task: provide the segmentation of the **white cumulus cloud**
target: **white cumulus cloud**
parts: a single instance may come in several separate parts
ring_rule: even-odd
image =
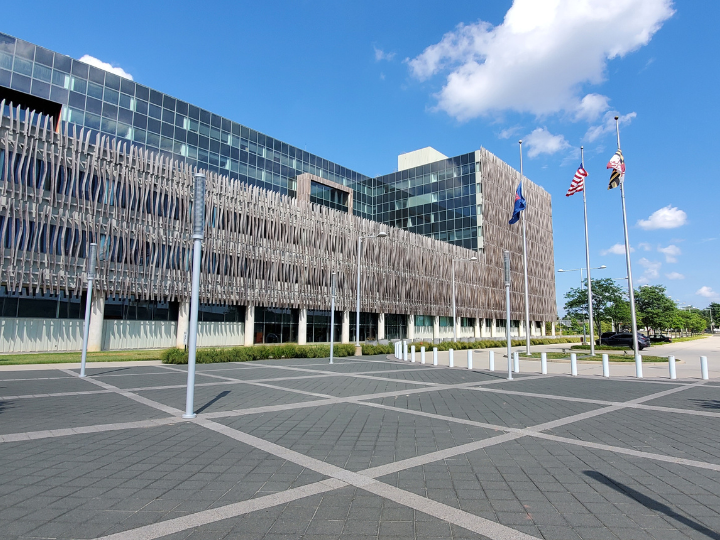
[[[713,299],[720,298],[720,294],[714,291],[711,287],[704,286],[696,291],[696,295],[698,295],[706,298]]]
[[[616,111],[608,111],[605,114],[601,123],[589,128],[584,137],[587,141],[592,142],[605,135],[612,133],[616,133],[616,122],[614,118],[615,116],[619,116],[619,123],[622,125],[627,125],[638,115],[634,112],[623,115],[621,115]]]
[[[396,53],[392,52],[388,53],[376,47],[374,47],[375,59],[378,62],[384,60],[390,61],[391,60],[395,57]]]
[[[638,280],[637,279],[638,283],[647,284],[652,280],[658,278],[660,269],[663,263],[648,260],[648,259],[644,257],[637,261],[645,270]]]
[[[652,246],[648,243],[644,242],[642,242],[638,244],[638,247],[644,251],[650,251],[652,250]]]
[[[620,255],[625,255],[625,245],[618,243],[607,249],[600,251],[600,254],[604,256],[609,254]],[[634,248],[630,247],[630,251],[631,253],[635,251]]]
[[[672,244],[665,247],[658,247],[657,251],[665,255],[666,262],[671,263],[677,263],[677,258],[681,253],[680,248]]]
[[[570,146],[568,142],[563,135],[553,135],[545,128],[536,128],[534,131],[525,137],[524,142],[528,148],[528,155],[531,159],[541,154],[553,154]]]
[[[687,214],[676,207],[669,205],[654,212],[645,220],[641,219],[636,224],[644,230],[667,229],[676,228],[687,224]]]
[[[79,59],[80,61],[98,68],[115,74],[121,77],[128,79],[133,80],[132,75],[128,73],[124,70],[122,68],[113,66],[109,63],[104,62],[92,56],[86,54]]]
[[[441,41],[428,47],[417,57],[407,60],[412,74],[422,81],[442,72],[449,72],[442,90],[437,95],[439,109],[460,120],[465,120],[494,111],[511,110],[539,115],[565,111],[590,118],[603,108],[602,96],[581,99],[583,84],[599,84],[605,79],[608,60],[625,55],[645,45],[674,12],[671,0],[514,0],[502,23],[496,27],[482,20],[469,24],[460,24],[442,37]]]
[[[602,95],[593,93],[587,95],[581,100],[575,112],[576,119],[584,119],[590,121],[594,121],[603,113],[609,109],[609,97]]]
[[[672,280],[682,280],[686,278],[683,274],[676,272],[671,272],[666,274],[665,273],[666,278]]]

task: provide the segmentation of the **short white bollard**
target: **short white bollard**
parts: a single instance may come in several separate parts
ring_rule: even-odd
[[[472,370],[473,354],[472,348],[467,351],[467,365],[469,370]]]
[[[426,351],[424,346],[422,346],[420,351],[421,353],[421,364],[425,364],[426,362],[426,357],[425,355]]]
[[[438,366],[438,351],[437,347],[433,347],[433,364],[434,366]]]
[[[494,371],[495,370],[495,366],[494,351],[489,351],[489,369],[490,371]]]
[[[642,361],[642,356],[638,353],[635,357],[636,375],[637,378],[643,378]]]
[[[395,358],[397,359],[401,359],[400,346],[400,342],[395,342]]]
[[[514,351],[513,356],[513,361],[514,367],[513,371],[518,374],[520,370],[519,361],[519,353]]]
[[[708,380],[709,378],[708,367],[707,358],[706,356],[702,356],[700,357],[701,367],[701,375],[703,380]]]
[[[454,353],[453,349],[449,349],[449,367],[454,367]]]
[[[414,363],[415,363],[416,359],[415,354],[415,347],[413,344],[411,347],[411,362]]]
[[[576,353],[571,353],[571,375],[573,376],[577,376],[577,357]]]
[[[608,354],[602,354],[602,369],[603,377],[608,377],[610,376],[609,371],[609,358]]]
[[[669,373],[670,379],[675,379],[677,378],[676,371],[676,366],[675,357],[672,355],[668,356]]]
[[[543,352],[541,354],[541,374],[547,374],[547,353]]]
[[[403,341],[402,344],[403,357],[403,361],[407,362],[408,360],[408,352],[407,341]]]

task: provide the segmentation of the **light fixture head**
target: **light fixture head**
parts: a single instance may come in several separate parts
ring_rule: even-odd
[[[600,265],[602,266],[598,268],[600,269],[604,269],[608,267],[605,265]]]
[[[564,272],[564,270],[562,269],[558,269],[558,272]]]
[[[468,260],[473,261],[477,261],[478,259],[478,257],[477,256],[473,256]]]
[[[379,238],[383,238],[388,236],[387,232],[383,231],[381,231],[377,233],[376,237]]]

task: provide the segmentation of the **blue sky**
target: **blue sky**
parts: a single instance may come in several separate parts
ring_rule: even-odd
[[[28,2],[24,5],[42,17],[6,17],[0,30],[77,58],[87,54],[125,70],[137,81],[206,108],[371,176],[394,171],[398,154],[429,145],[450,156],[485,147],[515,167],[519,166],[517,139],[525,139],[525,174],[553,194],[556,269],[585,266],[581,195],[564,197],[579,161],[579,145],[585,145],[592,266],[608,265],[593,277],[625,277],[620,190],[608,191],[605,165],[615,150],[615,135],[607,121],[616,113],[622,115],[621,140],[627,166],[626,190],[635,283],[664,284],[676,300],[702,307],[720,299],[720,220],[716,206],[720,193],[716,164],[719,72],[713,51],[720,49],[720,3],[658,0],[594,0],[517,0],[488,2],[273,2],[158,3],[128,1],[119,10],[96,2]],[[564,292],[579,282],[578,274],[557,274],[559,308]]]

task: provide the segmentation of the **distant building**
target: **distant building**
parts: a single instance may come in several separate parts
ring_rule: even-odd
[[[512,335],[521,335],[524,312],[520,227],[507,225],[520,174],[484,149],[449,158],[430,147],[398,156],[398,171],[374,179],[145,86],[24,41],[0,33],[0,100],[3,104],[0,131],[0,351],[78,349],[82,326],[85,256],[89,241],[100,244],[99,293],[93,307],[93,349],[182,346],[188,313],[189,286],[191,178],[194,169],[208,172],[207,227],[203,250],[200,345],[247,344],[273,342],[324,342],[329,340],[329,273],[338,274],[337,340],[354,340],[355,278],[357,270],[357,237],[386,230],[389,237],[365,241],[361,264],[363,282],[360,339],[451,338],[454,323],[461,338],[505,335],[501,252],[507,248],[513,255]],[[534,334],[544,334],[544,321],[556,320],[551,195],[526,179],[530,307]],[[451,321],[451,260],[455,259],[458,320]],[[476,263],[461,260],[478,256]]]

